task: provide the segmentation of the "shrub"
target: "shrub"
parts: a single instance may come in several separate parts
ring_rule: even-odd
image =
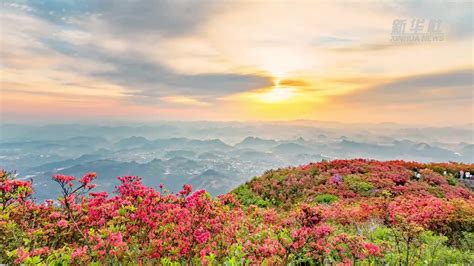
[[[373,190],[373,185],[365,181],[360,177],[356,175],[347,175],[343,177],[344,184],[345,184],[353,191],[362,195],[367,195],[369,191]]]
[[[451,185],[439,180],[439,174],[430,170],[430,165],[402,161],[380,162],[357,159],[315,163],[311,167],[291,168],[272,171],[237,188],[231,193],[213,198],[204,190],[192,191],[191,185],[184,185],[182,190],[175,194],[163,189],[159,191],[143,185],[140,178],[132,176],[118,177],[121,183],[112,197],[104,192],[90,192],[95,174],[87,174],[79,179],[71,176],[57,175],[53,178],[59,185],[60,196],[56,202],[37,203],[29,198],[32,192],[30,182],[14,180],[14,175],[1,171],[0,179],[0,264],[93,265],[328,265],[424,265],[469,264],[473,259],[474,198],[472,190],[460,185]],[[415,167],[428,177],[398,185],[394,180],[408,176]],[[307,171],[311,168],[318,169],[319,177],[315,178]],[[456,169],[460,165],[438,164],[435,166]],[[320,183],[319,179],[336,181]]]
[[[13,172],[7,172],[0,168],[0,210],[7,208],[11,204],[18,201],[22,202],[29,197],[32,193],[31,182],[16,180]]]
[[[450,175],[451,176],[447,177],[447,181],[449,185],[454,186],[458,183],[457,182],[456,178],[454,178],[454,177]]]
[[[247,184],[240,186],[231,192],[236,196],[236,197],[242,204],[247,206],[252,205],[256,205],[260,207],[267,207],[271,205],[271,204],[268,200],[264,199],[257,195],[251,190]]]
[[[320,194],[322,195],[318,195],[315,197],[315,201],[318,203],[322,203],[329,204],[339,199],[338,198],[338,197],[334,195],[330,194]]]

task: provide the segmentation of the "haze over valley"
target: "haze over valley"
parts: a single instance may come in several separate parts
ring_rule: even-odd
[[[1,126],[0,163],[6,170],[15,170],[21,179],[32,179],[39,200],[55,197],[56,186],[51,177],[57,173],[80,176],[88,172],[97,172],[97,190],[113,192],[118,182],[116,176],[131,175],[142,177],[145,184],[158,188],[162,183],[171,191],[177,191],[187,182],[197,189],[202,187],[214,195],[225,193],[255,176],[263,174],[266,170],[299,165],[325,160],[353,158],[365,158],[381,160],[394,160],[399,159],[426,162],[450,161],[472,163],[474,152],[471,129],[469,125],[457,127],[417,127],[392,124],[352,124],[349,128],[347,124],[311,121],[253,123],[249,122],[163,122],[151,124],[130,124],[100,125],[60,124],[43,126],[6,124]]]

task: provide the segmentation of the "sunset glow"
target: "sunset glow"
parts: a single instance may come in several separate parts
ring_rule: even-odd
[[[283,103],[287,101],[290,101],[296,94],[297,96],[297,89],[292,87],[282,86],[280,84],[280,80],[277,79],[273,82],[275,83],[273,87],[268,88],[256,93],[255,97],[260,101],[264,103]]]
[[[459,112],[473,114],[472,93],[472,33],[467,22],[472,21],[472,13],[468,3],[445,3],[438,6],[401,6],[396,3],[379,4],[363,3],[348,5],[341,2],[302,2],[297,5],[256,1],[235,1],[225,4],[207,3],[188,9],[180,5],[159,6],[143,4],[145,12],[138,17],[125,2],[106,10],[95,4],[73,2],[59,6],[39,1],[25,2],[7,1],[1,4],[2,37],[1,114],[4,121],[35,121],[44,116],[29,106],[44,110],[54,109],[65,119],[73,121],[86,119],[83,112],[75,112],[76,108],[87,110],[97,118],[114,116],[125,119],[135,119],[136,115],[125,110],[138,110],[140,119],[151,120],[156,118],[194,120],[263,120],[286,119],[329,120],[344,122],[384,122],[442,124],[462,123]],[[411,20],[425,16],[442,20],[441,30],[445,37],[442,41],[399,44],[391,41],[394,21],[405,19],[409,28]],[[428,108],[429,112],[412,112]],[[253,109],[253,113],[237,111]],[[55,121],[57,117],[50,115],[50,120]],[[342,16],[346,20],[334,20]]]
[[[275,87],[270,90],[261,94],[260,98],[263,102],[270,103],[274,103],[283,102],[290,99],[295,95],[295,91],[297,91],[293,88],[285,87]]]

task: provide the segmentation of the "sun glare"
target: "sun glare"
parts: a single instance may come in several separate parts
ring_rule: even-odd
[[[290,100],[292,98],[297,94],[297,90],[294,88],[285,86],[285,87],[280,86],[280,81],[281,80],[277,79],[274,82],[274,86],[260,93],[257,97],[260,101],[267,103],[279,103]]]

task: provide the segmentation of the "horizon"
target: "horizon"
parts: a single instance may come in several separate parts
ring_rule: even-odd
[[[49,122],[47,121],[16,121],[12,122],[4,121],[0,124],[0,128],[3,126],[70,126],[107,126],[111,127],[120,126],[153,126],[163,124],[185,123],[189,124],[198,123],[223,124],[232,124],[265,125],[269,125],[273,124],[278,125],[291,125],[311,127],[317,127],[327,125],[327,124],[353,126],[371,126],[375,127],[386,126],[417,128],[459,128],[470,127],[471,130],[474,130],[474,122],[470,122],[451,124],[438,125],[418,123],[380,122],[344,122],[332,120],[317,120],[305,119],[283,120],[206,120],[202,119],[188,120],[154,120],[148,121],[144,120],[133,119],[129,120],[81,120],[73,121],[69,120],[65,121],[57,120]]]

